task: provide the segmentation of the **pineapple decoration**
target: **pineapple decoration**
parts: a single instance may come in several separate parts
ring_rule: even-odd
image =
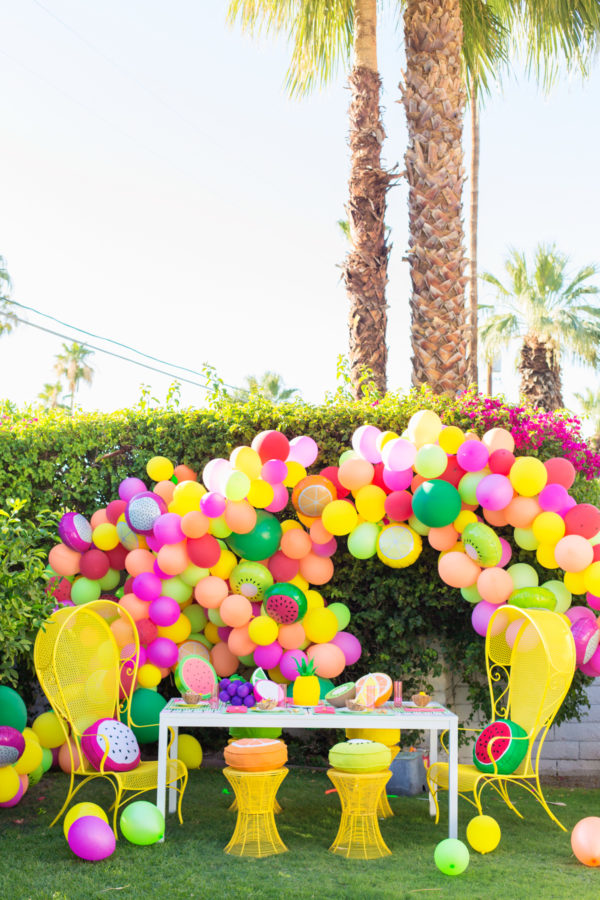
[[[315,673],[315,663],[311,660],[303,660],[299,661],[295,660],[296,665],[298,669],[298,675],[293,684],[293,700],[295,705],[300,706],[314,706],[318,705],[320,698],[320,684],[317,676]]]

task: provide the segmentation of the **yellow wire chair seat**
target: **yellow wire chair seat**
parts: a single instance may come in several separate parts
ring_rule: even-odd
[[[124,804],[143,793],[158,788],[158,761],[141,761],[134,769],[116,772],[96,769],[90,765],[81,749],[81,738],[86,729],[102,718],[123,719],[126,725],[138,728],[155,726],[139,726],[130,719],[130,694],[124,692],[120,680],[121,662],[119,649],[108,624],[120,616],[128,621],[135,637],[131,663],[131,685],[135,683],[139,645],[135,625],[128,613],[113,602],[101,600],[73,608],[68,607],[58,610],[44,624],[37,635],[34,650],[34,662],[39,682],[61,724],[68,745],[71,762],[70,783],[65,801],[50,827],[58,821],[80,789],[92,779],[105,778],[111,783],[115,792],[113,811],[113,831],[117,837],[117,813]],[[169,759],[167,766],[167,785],[176,787],[179,794],[178,815],[182,823],[181,806],[188,776],[186,765],[178,759]],[[119,702],[119,691],[126,694]],[[76,785],[76,778],[84,779]]]
[[[569,626],[564,617],[548,610],[522,609],[508,606],[498,609],[491,617],[486,637],[486,664],[493,721],[512,720],[526,730],[526,737],[512,739],[527,741],[527,754],[514,772],[507,774],[492,772],[483,772],[474,765],[458,764],[458,793],[482,814],[481,795],[486,786],[492,786],[510,809],[523,819],[507,792],[511,784],[523,787],[540,803],[548,815],[562,830],[566,829],[547,805],[540,782],[540,762],[545,737],[569,689],[575,670],[575,646]],[[438,790],[448,790],[448,762],[435,762],[427,770],[427,783],[436,805],[436,824],[439,820]],[[483,729],[460,729],[478,735]],[[507,628],[513,625],[510,642],[507,641]],[[442,735],[442,744],[447,752]]]

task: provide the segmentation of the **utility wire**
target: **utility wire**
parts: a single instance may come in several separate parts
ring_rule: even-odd
[[[14,300],[7,300],[6,303],[34,313],[40,316],[55,322],[60,325],[78,332],[94,339],[107,342],[136,354],[157,363],[173,368],[179,369],[190,374],[202,377],[202,373],[180,365],[172,363],[145,353],[123,343],[85,330],[38,310],[33,307],[22,304]],[[233,390],[241,390],[235,386],[223,383],[225,387],[231,388]]]

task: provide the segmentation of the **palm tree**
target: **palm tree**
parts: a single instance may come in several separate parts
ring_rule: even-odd
[[[368,370],[371,374],[369,379],[381,395],[386,393],[387,346],[386,342],[387,310],[385,295],[389,251],[384,223],[387,191],[393,176],[381,167],[381,148],[385,135],[379,106],[381,82],[377,67],[377,0],[231,0],[228,15],[230,21],[239,20],[244,28],[254,33],[264,27],[268,30],[286,30],[292,41],[293,51],[287,82],[291,95],[302,95],[330,79],[340,59],[354,58],[348,80],[351,95],[349,138],[351,157],[347,211],[351,245],[343,265],[343,278],[349,302],[348,324],[350,369],[354,395],[359,398],[366,387],[364,373]]]
[[[63,404],[58,403],[59,397],[63,391],[63,387],[62,382],[58,381],[54,383],[45,383],[41,392],[37,396],[42,402],[44,406],[50,409],[63,408],[67,407]]]
[[[521,396],[534,406],[552,410],[562,407],[561,364],[563,354],[568,353],[574,361],[595,367],[600,359],[600,307],[590,304],[586,298],[600,294],[600,288],[588,281],[600,271],[595,265],[584,266],[572,277],[567,274],[568,258],[551,246],[541,244],[536,248],[533,273],[528,271],[525,255],[513,249],[504,265],[509,278],[507,287],[492,273],[482,273],[482,279],[496,288],[497,304],[479,307],[487,312],[488,318],[479,332],[486,358],[490,359],[513,340],[521,340],[519,368],[521,378]]]
[[[11,332],[17,323],[17,318],[10,308],[10,300],[11,280],[4,257],[0,255],[0,335]]]
[[[294,395],[298,394],[298,389],[294,388],[285,388],[282,376],[279,374],[271,371],[267,371],[259,378],[252,375],[246,376],[247,389],[239,389],[233,392],[231,396],[233,401],[240,402],[246,402],[251,395],[260,395],[275,404],[285,402],[293,398]]]
[[[62,343],[63,353],[57,355],[54,370],[59,377],[66,376],[70,397],[70,410],[72,415],[74,409],[75,395],[82,380],[89,384],[93,383],[93,370],[87,363],[87,358],[94,354],[92,350],[86,348],[85,345],[74,342],[71,346]]]

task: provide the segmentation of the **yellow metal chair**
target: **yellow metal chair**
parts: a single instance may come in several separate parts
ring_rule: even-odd
[[[547,805],[540,783],[540,760],[545,737],[568,691],[575,669],[575,648],[569,625],[565,617],[547,610],[521,609],[509,606],[498,609],[491,618],[486,637],[486,664],[493,720],[510,719],[524,728],[527,733],[527,752],[523,761],[512,774],[483,773],[473,765],[458,764],[458,792],[482,814],[481,793],[490,784],[511,809],[522,818],[510,799],[508,790],[511,785],[520,785],[530,792],[556,824],[566,830]],[[427,769],[427,780],[437,809],[436,824],[440,817],[436,791],[448,788],[448,763],[436,762]],[[482,729],[460,729],[478,734]]]
[[[70,737],[71,776],[66,800],[51,825],[58,821],[80,789],[94,778],[106,778],[115,789],[115,801],[113,805],[113,831],[117,835],[117,815],[120,807],[135,797],[157,787],[158,765],[156,761],[141,762],[134,770],[123,772],[97,771],[90,766],[81,750],[81,737],[85,729],[101,718],[119,718],[119,713],[126,713],[124,720],[127,725],[139,728],[131,719],[129,693],[120,701],[120,652],[108,623],[120,615],[133,625],[130,615],[111,601],[100,601],[72,608],[64,608],[54,613],[39,631],[34,648],[34,661],[37,675],[44,692],[61,723],[66,740]],[[179,785],[178,817],[181,823],[181,804],[188,778],[186,765],[176,759],[169,759],[167,769],[167,785]],[[136,628],[132,628],[135,639],[131,665],[134,682],[139,652]],[[84,778],[76,785],[76,776]]]

